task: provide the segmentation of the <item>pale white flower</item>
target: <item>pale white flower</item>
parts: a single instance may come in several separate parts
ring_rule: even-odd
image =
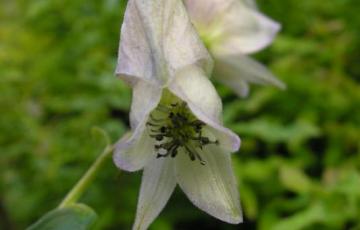
[[[280,25],[259,12],[256,7],[255,0],[184,0],[185,5],[189,13],[191,19],[215,60],[214,77],[218,80],[234,90],[241,97],[247,96],[249,92],[249,83],[266,84],[270,84],[281,88],[285,88],[284,84],[273,76],[263,65],[248,57],[247,54],[251,54],[264,48],[270,44],[280,28]]]
[[[144,169],[135,222],[132,229],[147,229],[164,207],[177,184],[179,185],[193,204],[213,216],[229,223],[238,223],[242,221],[242,217],[237,186],[231,164],[230,153],[238,150],[240,143],[238,136],[222,126],[222,103],[213,86],[207,77],[211,71],[212,61],[191,23],[182,2],[178,0],[129,0],[121,32],[118,67],[116,73],[133,87],[133,95],[130,116],[131,131],[116,144],[114,159],[116,165],[123,170],[132,171]]]

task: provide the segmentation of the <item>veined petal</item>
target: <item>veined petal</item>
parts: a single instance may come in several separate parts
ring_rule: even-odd
[[[245,54],[257,52],[270,44],[280,29],[280,25],[266,16],[251,8],[245,6],[238,1],[234,1],[232,5],[228,8],[226,12],[217,24],[219,36],[210,48],[214,56],[221,55],[227,55],[241,53]]]
[[[233,172],[231,164],[230,154],[225,153],[222,149],[216,146],[208,146],[198,152],[205,162],[205,165],[200,165],[198,161],[190,161],[188,156],[183,152],[179,153],[175,160],[176,177],[179,184],[182,189],[191,201],[195,205],[204,211],[217,218],[224,221],[235,224],[242,222],[242,214],[240,206],[239,197],[236,181]]]
[[[279,80],[264,66],[260,63],[246,56],[241,54],[235,55],[217,56],[214,71],[214,77],[219,81],[231,88],[240,96],[243,97],[247,96],[249,89],[247,82],[252,83],[261,84],[263,85],[268,84],[273,85],[282,89],[286,88],[285,84]]]
[[[213,54],[213,56],[219,55],[239,53],[252,53],[262,49],[270,44],[280,28],[279,24],[262,14],[258,12],[255,1],[251,0],[183,0],[189,13],[191,19],[204,40],[208,43],[210,50]]]
[[[226,128],[222,125],[222,105],[221,100],[212,84],[201,69],[195,66],[189,66],[178,73],[172,82],[168,86],[171,92],[181,99],[186,102],[189,108],[197,118],[209,125],[213,129],[212,131],[219,141],[221,146],[229,151],[237,151],[240,146],[240,138],[230,130]]]
[[[212,61],[206,49],[202,43],[191,23],[182,2],[177,0],[129,0],[125,15],[121,33],[121,42],[120,42],[118,63],[116,71],[117,74],[132,84],[139,79],[144,80],[156,85],[164,85],[175,73],[178,69],[191,64],[196,64],[210,72],[212,67]]]
[[[152,76],[156,71],[151,59],[151,50],[149,45],[147,41],[145,28],[143,26],[142,20],[139,13],[134,0],[129,0],[127,6],[125,13],[121,30],[120,42],[118,54],[118,62],[115,73],[125,80],[133,84],[138,80],[145,80],[149,81],[156,82],[156,79],[152,79]]]
[[[151,139],[147,130],[144,126],[143,127],[139,127],[133,132],[128,133],[115,145],[115,149],[113,157],[116,166],[123,170],[130,171],[137,171],[143,168],[147,164],[151,157],[155,155],[154,147],[155,141]]]
[[[199,26],[203,29],[205,29],[213,24],[216,19],[221,16],[226,9],[231,5],[234,0],[184,0],[184,3],[192,21],[199,30]]]
[[[250,87],[248,83],[244,80],[240,79],[240,77],[236,78],[236,79],[231,77],[227,75],[215,75],[215,79],[219,81],[221,83],[225,85],[234,91],[238,96],[243,98],[248,96],[250,91]]]
[[[174,173],[174,169],[173,160],[168,158],[164,159],[156,159],[154,157],[144,169],[142,180],[140,193],[138,202],[136,218],[133,228],[135,230],[143,230],[147,229],[154,220],[165,206],[171,195],[176,185],[176,181]]]
[[[146,82],[147,81],[138,81],[133,87],[133,94],[131,107],[130,114],[130,125],[132,129],[134,129],[141,124],[145,123],[148,118],[148,115],[156,108],[160,101],[162,94],[162,89]]]
[[[240,2],[248,7],[252,8],[253,9],[257,9],[257,5],[255,0],[240,0]]]
[[[148,161],[151,156],[155,155],[154,150],[154,140],[150,138],[146,125],[149,115],[157,106],[161,98],[161,92],[162,90],[144,81],[137,81],[133,88],[133,96],[130,115],[130,124],[133,131],[124,136],[116,145],[113,158],[116,165],[123,170],[132,171],[141,170]]]

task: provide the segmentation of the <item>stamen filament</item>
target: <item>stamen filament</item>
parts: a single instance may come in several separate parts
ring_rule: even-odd
[[[205,165],[205,162],[200,155],[196,148],[203,149],[204,146],[211,144],[218,144],[218,140],[212,141],[207,137],[202,137],[202,128],[207,125],[201,121],[196,119],[189,110],[185,102],[180,103],[176,102],[169,105],[159,105],[156,110],[164,114],[159,118],[155,117],[153,113],[149,116],[150,120],[146,125],[154,127],[150,129],[150,137],[154,138],[158,142],[162,142],[154,146],[157,151],[157,158],[170,156],[173,158],[177,156],[179,148],[183,147],[185,151],[188,155],[191,161],[199,160],[202,165]]]

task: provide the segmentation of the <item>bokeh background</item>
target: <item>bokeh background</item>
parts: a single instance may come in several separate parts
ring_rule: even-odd
[[[240,151],[233,158],[246,220],[244,224],[235,226],[223,223],[196,209],[178,189],[151,229],[179,229],[360,229],[360,221],[360,5],[358,0],[334,0],[330,1],[298,0],[258,0],[260,9],[283,25],[282,31],[272,46],[254,57],[266,64],[289,87],[285,92],[269,87],[253,87],[248,99],[239,99],[228,89],[219,85],[219,90],[224,102],[224,123],[241,136],[243,143]],[[93,1],[89,0],[1,0],[0,19],[0,229],[13,230],[23,229],[49,210],[55,208],[67,192],[86,170],[101,151],[104,145],[98,138],[92,136],[90,130],[95,126],[105,129],[115,142],[128,128],[128,115],[131,99],[130,89],[114,76],[120,28],[126,1],[120,0]],[[141,174],[119,172],[109,159],[105,168],[98,176],[95,182],[81,200],[96,210],[99,218],[94,229],[130,229],[134,217]]]

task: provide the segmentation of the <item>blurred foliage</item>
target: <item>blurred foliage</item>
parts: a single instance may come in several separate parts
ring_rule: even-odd
[[[226,125],[237,132],[242,138],[242,149],[233,156],[246,221],[243,225],[234,226],[222,223],[194,208],[180,191],[176,191],[166,208],[153,225],[152,229],[354,229],[360,229],[360,39],[360,6],[356,0],[335,0],[329,1],[297,0],[258,0],[259,7],[270,16],[282,23],[283,29],[274,44],[256,57],[270,67],[274,73],[288,85],[288,90],[282,91],[269,87],[254,87],[249,98],[239,99],[225,87],[219,86],[219,91],[224,100],[224,120]],[[2,0],[0,10],[0,213],[0,229],[23,229],[46,212],[57,206],[66,193],[80,177],[100,152],[104,144],[96,139],[91,138],[90,129],[95,126],[105,129],[115,142],[128,127],[128,114],[131,98],[131,90],[114,76],[120,26],[126,2],[119,0],[89,1],[81,0],[39,0],[35,1],[15,0]],[[100,217],[95,229],[130,229],[134,217],[141,174],[120,173],[109,161],[107,166],[82,201],[95,209]]]
[[[89,207],[83,204],[73,204],[63,208],[58,208],[47,213],[42,217],[35,223],[25,230],[69,230],[73,229],[80,230],[86,230],[91,228],[96,220],[97,216],[95,212]]]

